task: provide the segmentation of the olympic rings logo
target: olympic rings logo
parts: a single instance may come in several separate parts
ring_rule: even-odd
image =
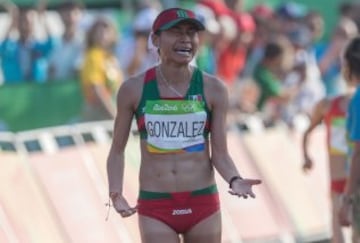
[[[183,111],[188,112],[193,112],[197,110],[198,108],[197,104],[195,103],[188,103],[186,104],[182,104],[182,106],[181,107]]]

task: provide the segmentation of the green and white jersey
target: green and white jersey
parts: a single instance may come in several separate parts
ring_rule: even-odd
[[[187,93],[184,97],[179,99],[160,97],[155,74],[155,67],[147,71],[144,81],[144,86],[141,100],[136,112],[136,117],[141,139],[146,139],[148,151],[154,153],[167,153],[194,152],[203,151],[205,148],[205,143],[209,133],[211,114],[206,104],[203,89],[203,79],[201,71],[195,68]]]

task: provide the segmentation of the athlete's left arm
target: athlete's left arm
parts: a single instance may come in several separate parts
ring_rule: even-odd
[[[205,91],[206,99],[210,107],[212,113],[211,128],[211,154],[212,158],[211,159],[213,164],[223,178],[228,181],[234,176],[240,176],[238,171],[228,152],[226,136],[226,119],[229,101],[228,100],[228,94],[225,85],[217,80],[213,80],[209,78],[210,80],[205,83]]]
[[[212,77],[207,77],[209,80],[205,82],[205,91],[206,99],[208,102],[209,107],[212,111],[211,132],[211,159],[212,163],[223,179],[229,183],[232,180],[232,185],[230,194],[246,197],[249,195],[253,197],[255,196],[251,190],[252,185],[261,184],[261,180],[245,179],[238,179],[234,180],[231,178],[239,177],[241,178],[240,174],[228,152],[226,134],[226,120],[229,102],[228,99],[228,93],[224,83]]]

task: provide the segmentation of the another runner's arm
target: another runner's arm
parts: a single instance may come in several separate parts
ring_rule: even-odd
[[[217,171],[218,171],[225,181],[229,182],[234,176],[240,176],[240,175],[233,161],[228,152],[226,136],[226,121],[229,102],[227,89],[224,84],[220,81],[212,77],[206,77],[210,80],[205,80],[205,91],[206,99],[208,102],[209,107],[212,111],[211,132],[211,160],[213,164]]]
[[[128,139],[131,127],[132,120],[134,112],[134,102],[135,98],[133,97],[136,93],[133,89],[134,80],[129,80],[120,87],[117,97],[117,112],[114,125],[114,130],[113,139],[109,154],[107,161],[107,171],[109,187],[109,193],[116,193],[120,195],[122,194],[123,186],[123,182],[125,153],[125,149]]]
[[[309,155],[308,150],[308,145],[309,137],[313,130],[323,121],[328,104],[328,99],[323,99],[317,103],[311,115],[310,119],[310,123],[308,127],[304,133],[302,143],[302,148],[304,160],[303,170],[312,169],[312,161]]]

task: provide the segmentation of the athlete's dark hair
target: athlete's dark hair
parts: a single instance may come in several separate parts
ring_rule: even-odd
[[[360,36],[357,36],[350,40],[350,41],[347,45],[344,52],[344,60],[346,63],[349,69],[349,74],[350,76],[354,76],[358,78],[360,78]]]

